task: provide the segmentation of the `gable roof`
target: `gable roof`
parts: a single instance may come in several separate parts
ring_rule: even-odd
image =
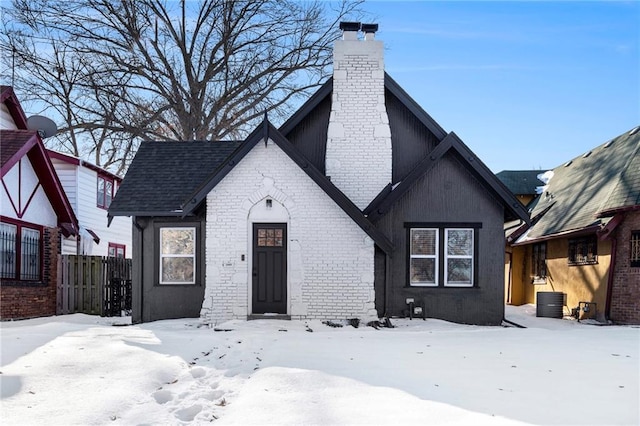
[[[239,142],[201,141],[143,141],[140,146],[108,210],[108,216],[178,216],[183,214],[182,205],[186,195],[194,191],[206,179],[208,175],[227,159],[239,146]]]
[[[531,215],[540,217],[515,244],[524,244],[571,233],[586,232],[594,232],[602,229],[614,214],[622,211],[640,208],[640,133],[637,127],[553,169],[553,175],[539,198],[534,202]]]
[[[25,155],[33,166],[34,171],[58,218],[58,225],[66,236],[78,234],[78,221],[75,214],[44,147],[41,139],[37,132],[28,130],[0,129],[0,136],[0,179],[4,177]]]
[[[59,160],[68,164],[82,166],[94,171],[100,174],[100,175],[104,175],[114,180],[119,183],[123,178],[101,167],[87,161],[81,159],[72,155],[51,150],[47,150],[47,154],[48,154],[50,158]]]
[[[27,129],[27,118],[16,95],[15,94],[13,88],[10,86],[0,85],[0,103],[4,103],[13,119],[18,129]]]
[[[388,186],[382,189],[378,196],[365,208],[364,213],[371,221],[375,221],[388,212],[391,206],[414,185],[421,176],[433,167],[438,160],[451,149],[467,166],[471,172],[502,204],[505,211],[505,220],[512,220],[517,219],[528,223],[529,216],[526,210],[513,194],[460,139],[455,133],[447,133],[390,75],[385,72],[384,79],[385,88],[401,102],[440,142],[437,146],[394,187]],[[285,135],[289,134],[294,128],[324,100],[332,94],[333,86],[333,80],[329,79],[296,113],[280,127],[280,132]],[[445,144],[440,146],[446,140]]]
[[[444,138],[447,134],[445,130],[414,100],[401,87],[390,75],[385,72],[384,77],[384,82],[385,88],[398,98],[438,139]],[[279,130],[283,135],[287,135],[298,124],[315,108],[328,96],[331,96],[333,89],[333,78],[331,77],[281,126]]]
[[[381,249],[387,253],[391,252],[393,245],[363,214],[357,206],[345,195],[321,172],[310,162],[265,118],[262,124],[257,127],[229,158],[215,169],[204,182],[185,199],[182,216],[186,216],[199,206],[205,199],[207,195],[251,150],[255,145],[261,141],[271,140],[303,170],[366,234],[372,238]]]
[[[504,170],[496,174],[496,175],[505,186],[515,195],[537,195],[536,188],[544,186],[544,183],[537,176],[544,172],[540,170]]]
[[[461,161],[466,164],[467,168],[494,197],[501,201],[505,209],[505,215],[508,220],[517,219],[529,223],[529,216],[525,208],[509,190],[462,141],[454,132],[450,132],[446,137],[439,142],[436,146],[398,185],[389,192],[389,187],[382,190],[386,195],[376,197],[364,211],[372,221],[376,221],[388,212],[391,208],[417,181],[421,177],[435,166],[438,161],[447,153],[451,152]]]

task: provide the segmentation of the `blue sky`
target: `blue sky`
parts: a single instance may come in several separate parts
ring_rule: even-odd
[[[368,0],[363,7],[380,26],[376,38],[385,42],[385,70],[447,131],[455,131],[492,171],[553,168],[640,124],[640,2],[492,2],[376,1]]]

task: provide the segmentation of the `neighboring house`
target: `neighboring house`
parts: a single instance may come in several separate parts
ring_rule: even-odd
[[[65,237],[73,238],[78,232],[78,222],[37,131],[27,129],[27,119],[11,87],[0,85],[0,156],[2,185],[0,203],[0,319],[12,319],[56,315],[57,265],[60,238]]]
[[[48,154],[77,217],[80,225],[79,238],[66,238],[62,240],[62,254],[74,254],[131,258],[131,220],[123,217],[114,219],[108,227],[107,220],[107,211],[122,179],[100,167],[73,156],[49,150]]]
[[[525,207],[538,195],[537,189],[544,186],[544,182],[540,180],[538,176],[542,174],[544,171],[536,170],[518,170],[516,171],[506,170],[498,173],[496,175],[500,180],[516,197]]]
[[[580,317],[591,317],[594,313],[599,320],[609,319],[615,322],[640,324],[640,132],[635,128],[546,173],[550,178],[539,197],[531,206],[531,226],[525,225],[509,230],[507,240],[511,247],[510,275],[506,284],[512,304],[536,303],[538,291],[565,293],[564,313],[568,314],[582,302],[588,302],[589,313],[581,312]]]
[[[243,142],[143,142],[110,208],[109,216],[133,216],[133,322],[199,316],[206,321],[215,322],[235,318],[275,318],[366,319],[414,314],[473,324],[500,324],[504,313],[503,294],[504,220],[529,220],[525,208],[454,133],[447,133],[384,72],[382,43],[373,39],[377,26],[342,22],[343,38],[335,43],[333,76],[278,130],[265,119]],[[364,30],[364,40],[358,40],[358,29]]]

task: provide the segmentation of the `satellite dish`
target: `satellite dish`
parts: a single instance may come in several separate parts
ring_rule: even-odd
[[[54,136],[57,132],[57,127],[54,121],[44,116],[35,115],[27,118],[27,128],[30,130],[36,130],[42,139]]]

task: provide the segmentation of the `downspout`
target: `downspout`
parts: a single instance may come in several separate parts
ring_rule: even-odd
[[[385,273],[384,296],[384,317],[389,319],[389,311],[388,313],[389,305],[388,301],[389,293],[389,288],[391,281],[391,270],[392,262],[390,254],[385,254]]]
[[[139,225],[136,218],[134,216],[132,219],[133,225],[136,229],[139,234],[140,245],[139,252],[139,273],[141,282],[140,283],[140,323],[144,322],[143,318],[144,302],[143,304],[144,292],[144,281],[142,277],[144,276],[144,237],[144,228]],[[133,281],[132,283],[132,290],[133,288]],[[132,305],[132,310],[134,308]],[[133,318],[133,311],[132,316]]]
[[[607,284],[607,291],[605,305],[605,320],[609,321],[610,317],[610,313],[612,294],[613,281],[614,277],[616,259],[617,247],[617,240],[614,236],[611,239],[611,259],[609,268],[609,272]]]
[[[82,255],[82,241],[82,237],[80,234],[80,228],[82,227],[80,224],[80,218],[81,216],[79,199],[80,195],[80,174],[82,165],[82,161],[80,158],[79,163],[79,167],[74,171],[76,181],[75,186],[76,193],[75,194],[75,208],[76,214],[78,221],[78,233],[76,237],[76,255]]]
[[[507,304],[511,304],[512,302],[512,267],[513,253],[508,251],[507,252],[509,261],[508,276],[507,297]]]

